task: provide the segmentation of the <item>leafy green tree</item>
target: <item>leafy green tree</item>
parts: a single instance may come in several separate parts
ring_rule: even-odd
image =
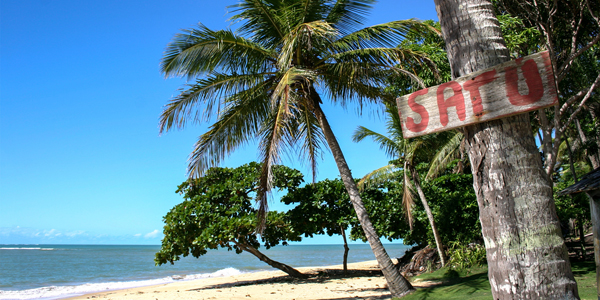
[[[481,225],[479,221],[479,211],[476,196],[472,186],[472,174],[460,174],[448,173],[433,179],[427,180],[423,180],[422,184],[424,193],[428,196],[428,202],[430,205],[443,242],[446,246],[452,242],[458,242],[464,244],[468,244],[474,242],[483,242],[481,235]],[[427,224],[422,210],[415,212],[416,218],[421,219],[421,223]],[[434,239],[429,230],[427,236],[431,243]]]
[[[161,249],[156,255],[155,261],[157,265],[178,261],[181,255],[199,257],[207,253],[208,249],[224,248],[228,250],[235,250],[238,254],[245,250],[275,268],[279,269],[294,277],[302,278],[307,277],[289,266],[271,259],[257,249],[262,245],[267,249],[281,243],[286,246],[287,241],[300,241],[301,237],[288,223],[285,213],[270,211],[267,216],[267,226],[259,239],[255,231],[257,223],[256,212],[251,201],[259,186],[261,164],[251,163],[234,169],[214,167],[206,171],[203,177],[187,180],[178,187],[177,192],[183,195],[184,201],[171,209],[164,218],[165,225]],[[282,166],[274,166],[274,186],[281,189],[299,186],[303,177],[299,171]]]
[[[577,136],[590,141],[589,146],[594,145],[587,153],[591,164],[595,168],[600,166],[600,135],[598,129],[600,109],[600,97],[597,92],[600,87],[600,2],[587,0],[579,1],[523,0],[493,0],[494,8],[500,20],[510,18],[519,22],[514,29],[522,29],[513,35],[521,35],[526,47],[521,47],[520,55],[530,54],[544,48],[549,51],[554,71],[559,100],[559,105],[538,111],[535,120],[539,129],[539,138],[544,156],[544,166],[549,177],[560,168],[561,164],[557,162],[562,142],[571,127],[577,127]],[[593,126],[592,130],[585,129]]]
[[[352,214],[350,201],[341,181],[340,179],[321,181],[291,190],[280,200],[287,204],[296,204],[296,207],[288,212],[291,218],[290,222],[296,232],[310,236],[317,234],[341,234],[339,227],[351,228],[350,239],[366,240],[357,218]],[[481,242],[481,228],[479,223],[477,202],[472,187],[472,174],[456,174],[452,172],[455,164],[451,164],[438,178],[422,181],[423,191],[430,196],[429,202],[436,222],[440,224],[440,235],[444,243],[455,243],[468,244],[472,242]],[[392,240],[402,239],[405,244],[422,246],[435,243],[424,206],[417,202],[412,209],[414,224],[411,230],[408,224],[402,203],[404,190],[401,171],[397,171],[395,175],[384,181],[370,183],[361,190],[361,196],[370,215],[374,226],[379,236]],[[416,168],[423,173],[424,163]]]
[[[309,236],[324,234],[331,236],[337,234],[342,236],[344,247],[343,265],[346,272],[347,268],[347,260],[349,249],[347,243],[346,230],[351,228],[354,233],[352,239],[360,238],[366,241],[365,235],[357,218],[353,211],[351,202],[343,182],[339,179],[331,180],[327,179],[316,183],[308,184],[301,188],[290,190],[291,191],[280,199],[283,203],[297,205],[287,213],[292,226],[296,232]],[[381,210],[385,211],[386,216],[391,216],[395,213],[400,213],[399,208],[392,205],[387,201],[385,187],[372,185],[366,188],[361,189],[360,195],[366,205],[369,215],[378,220],[374,225],[376,231],[379,236],[386,237],[390,234],[379,224],[385,224],[376,216]],[[398,220],[394,216],[389,221]]]
[[[372,218],[374,226],[380,236],[386,238],[390,241],[397,239],[403,239],[404,243],[408,245],[416,244],[405,239],[407,233],[411,231],[403,203],[403,196],[404,188],[402,182],[398,180],[401,176],[397,173],[396,176],[391,176],[389,180],[378,182],[373,181],[366,185],[361,189],[362,193],[367,194],[363,197],[366,199],[365,204],[368,211]],[[352,229],[350,233],[350,238],[354,240],[358,239],[365,240],[364,234],[360,231],[359,223],[352,224]]]
[[[397,21],[361,28],[364,17],[374,0],[325,0],[305,1],[283,0],[243,0],[232,6],[234,14],[231,19],[241,25],[236,32],[229,30],[212,30],[202,25],[176,35],[167,47],[161,63],[161,71],[167,76],[185,76],[196,79],[167,104],[160,118],[160,132],[185,126],[187,122],[197,123],[217,116],[216,120],[207,132],[201,135],[190,157],[189,172],[191,176],[202,175],[207,168],[218,165],[228,154],[252,140],[258,140],[263,166],[258,189],[259,215],[265,220],[267,194],[272,184],[272,166],[279,162],[281,151],[299,148],[316,174],[317,161],[326,143],[333,155],[357,215],[394,296],[401,296],[411,291],[412,287],[393,265],[371,224],[348,166],[335,136],[321,107],[323,94],[332,102],[344,106],[352,102],[357,103],[359,107],[382,100],[393,101],[383,89],[390,74],[413,76],[410,71],[397,67],[402,60],[427,61],[422,53],[395,47],[410,30],[427,31],[429,27],[415,20]]]
[[[472,174],[456,174],[451,171],[452,165],[449,170],[436,178],[422,181],[422,189],[428,196],[428,202],[436,223],[439,227],[439,235],[445,245],[458,243],[465,245],[474,242],[481,242],[481,228],[478,217],[477,201],[472,186]],[[424,206],[420,202],[416,202],[412,208],[413,227],[409,227],[402,203],[404,190],[402,179],[402,171],[398,171],[395,177],[377,185],[377,189],[383,192],[382,198],[368,197],[376,201],[366,201],[366,205],[369,212],[373,217],[373,222],[380,235],[390,240],[397,239],[402,239],[405,244],[423,246],[436,243]],[[352,230],[351,239],[365,238],[359,232]],[[426,168],[425,164],[421,164],[416,168],[421,172]]]
[[[334,180],[330,180],[326,179],[291,191],[280,199],[283,203],[297,205],[287,212],[290,221],[295,231],[308,237],[316,235],[325,234],[331,236],[338,233],[342,236],[344,245],[343,268],[345,273],[347,270],[347,260],[349,249],[345,232],[350,226],[356,218],[347,192],[342,181],[338,179]]]
[[[422,189],[428,196],[427,200],[439,229],[439,234],[444,245],[459,243],[464,245],[474,242],[481,242],[481,228],[478,217],[477,201],[472,186],[472,174],[457,174],[452,171],[455,167],[456,161],[448,167],[439,177],[432,179],[422,179]],[[363,196],[366,207],[372,217],[373,223],[379,235],[390,240],[402,239],[405,244],[423,246],[436,243],[424,206],[418,200],[411,209],[413,221],[413,227],[409,227],[407,218],[404,213],[403,200],[404,188],[402,178],[404,173],[400,170],[388,180],[380,183],[367,185],[366,191],[375,191]],[[353,227],[351,234],[351,239],[364,239],[363,235]],[[416,167],[418,173],[424,173],[428,166],[423,163]]]

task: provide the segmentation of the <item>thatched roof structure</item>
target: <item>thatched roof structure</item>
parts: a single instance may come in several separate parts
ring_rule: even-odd
[[[585,175],[581,179],[581,180],[574,184],[561,191],[560,194],[573,194],[582,192],[586,192],[590,194],[600,193],[600,168],[596,168],[596,169]]]

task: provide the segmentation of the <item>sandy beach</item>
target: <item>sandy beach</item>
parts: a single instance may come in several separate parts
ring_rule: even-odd
[[[289,300],[296,299],[391,299],[385,279],[380,273],[376,260],[363,262],[348,264],[348,275],[344,276],[342,272],[342,265],[323,267],[313,267],[297,268],[300,272],[311,275],[308,279],[302,280],[292,278],[280,271],[267,271],[243,274],[227,277],[212,278],[178,282],[168,284],[97,293],[74,297],[68,299],[138,299],[159,300],[182,299],[285,299]]]

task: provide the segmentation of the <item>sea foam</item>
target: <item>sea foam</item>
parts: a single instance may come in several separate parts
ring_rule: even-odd
[[[0,250],[35,250],[46,251],[50,251],[57,250],[54,248],[50,248],[32,247],[0,247]]]
[[[161,278],[148,280],[115,282],[90,283],[72,286],[51,286],[39,288],[16,291],[6,291],[0,290],[0,299],[6,300],[11,299],[56,299],[69,297],[92,293],[131,288],[146,286],[165,284],[177,281],[183,281],[208,278],[232,276],[243,273],[239,270],[234,268],[227,268],[212,273],[181,275],[177,275]]]

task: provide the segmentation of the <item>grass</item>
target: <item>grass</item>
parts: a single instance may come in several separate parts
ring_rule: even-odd
[[[447,268],[443,268],[431,273],[426,273],[412,278],[412,282],[421,281],[428,281],[436,284],[435,286],[427,288],[418,288],[417,291],[402,298],[402,300],[414,300],[455,299],[472,299],[476,300],[481,299],[490,300],[492,297],[490,286],[487,275],[487,266],[483,266],[464,270],[455,270]],[[572,262],[572,269],[578,284],[579,295],[582,300],[584,299],[594,300],[598,299],[596,292],[596,280],[595,263],[592,261],[584,262]]]
[[[578,285],[579,295],[582,300],[594,300],[598,299],[596,288],[596,267],[594,261],[585,261],[583,262],[572,262],[572,270]]]

